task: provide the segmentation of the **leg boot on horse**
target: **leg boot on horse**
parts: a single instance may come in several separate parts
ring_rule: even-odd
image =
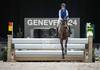
[[[68,39],[66,39],[65,42],[65,53],[67,56],[67,43]]]
[[[64,52],[63,41],[61,38],[60,41],[62,48],[61,46],[62,52],[62,59],[66,58],[64,56]]]

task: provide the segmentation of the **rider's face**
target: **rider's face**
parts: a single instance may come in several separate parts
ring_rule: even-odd
[[[61,6],[61,9],[65,9],[65,7],[63,6]]]

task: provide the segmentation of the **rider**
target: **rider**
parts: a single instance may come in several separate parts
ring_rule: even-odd
[[[59,14],[58,25],[57,24],[58,30],[60,29],[60,25],[61,21],[65,20],[68,21],[69,17],[68,10],[66,8],[66,4],[64,3],[61,4],[61,9],[59,10]],[[69,31],[71,35],[71,31],[69,26]]]

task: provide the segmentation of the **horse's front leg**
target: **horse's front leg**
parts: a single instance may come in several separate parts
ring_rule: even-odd
[[[65,54],[67,54],[67,47],[68,37],[65,41]]]
[[[64,59],[64,52],[63,41],[61,38],[60,40],[62,52],[62,59]]]

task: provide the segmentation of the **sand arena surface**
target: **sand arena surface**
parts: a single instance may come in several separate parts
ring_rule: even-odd
[[[84,63],[70,62],[72,63],[68,62],[0,62],[0,70],[100,70],[100,63]]]

